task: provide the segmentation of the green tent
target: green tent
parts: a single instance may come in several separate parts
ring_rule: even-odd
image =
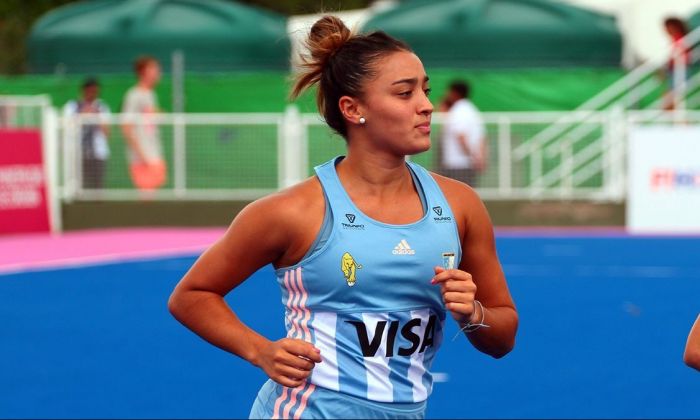
[[[405,41],[413,48],[427,66],[436,67],[505,67],[580,66],[592,67],[621,65],[622,38],[614,17],[547,0],[415,0],[402,3],[398,6],[372,18],[363,27],[364,31],[379,29]]]
[[[255,8],[224,0],[94,0],[63,6],[43,16],[33,27],[28,42],[29,63],[32,72],[45,73],[60,71],[72,73],[121,72],[130,71],[134,58],[142,54],[149,54],[158,58],[168,68],[173,51],[180,50],[184,53],[187,70],[206,71],[288,69],[290,43],[286,31],[286,21],[284,17]]]

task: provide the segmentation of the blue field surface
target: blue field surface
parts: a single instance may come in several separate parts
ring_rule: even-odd
[[[700,418],[700,374],[682,364],[682,354],[688,332],[700,309],[700,238],[562,237],[499,237],[498,250],[522,321],[515,350],[500,361],[476,352],[462,336],[452,341],[457,329],[450,320],[446,338],[433,369],[448,380],[436,384],[429,405],[429,418]],[[172,319],[165,306],[170,291],[193,262],[193,257],[165,259],[2,275],[0,283],[0,417],[25,418],[192,418],[246,418],[255,395],[266,376],[245,362],[202,341]],[[283,337],[283,310],[271,267],[265,267],[226,298],[244,321],[270,338]]]

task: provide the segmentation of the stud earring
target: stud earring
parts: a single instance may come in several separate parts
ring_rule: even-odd
[[[360,124],[364,124],[366,123],[366,119],[364,117],[360,117],[359,122]]]

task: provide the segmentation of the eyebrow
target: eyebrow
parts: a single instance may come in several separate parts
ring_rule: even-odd
[[[414,85],[418,83],[418,78],[405,78],[407,79],[403,79],[393,82],[392,85],[394,85],[404,83]],[[429,77],[425,75],[424,79],[424,83],[429,81]]]

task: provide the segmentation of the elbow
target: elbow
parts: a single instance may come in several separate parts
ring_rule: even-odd
[[[502,346],[494,351],[493,351],[489,354],[495,359],[500,359],[504,357],[512,351],[515,345],[515,341],[514,339],[507,343],[506,343]]]
[[[168,300],[167,304],[168,310],[174,318],[179,319],[179,316],[182,305],[181,304],[180,293],[176,290],[172,292]]]
[[[700,370],[700,349],[696,348],[690,349],[692,348],[687,348],[684,354],[684,359],[683,357],[684,362],[687,366],[691,367],[697,370]]]

